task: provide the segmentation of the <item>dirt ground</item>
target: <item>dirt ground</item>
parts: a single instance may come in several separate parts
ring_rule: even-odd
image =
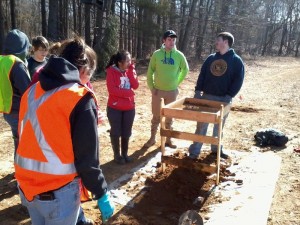
[[[241,151],[275,151],[282,159],[281,170],[268,220],[268,225],[300,225],[300,154],[294,152],[294,148],[300,147],[300,73],[300,61],[294,58],[260,58],[255,60],[246,60],[246,77],[244,85],[240,93],[234,100],[233,109],[226,123],[224,133],[224,143],[225,149]],[[150,109],[151,97],[146,85],[146,76],[140,75],[140,87],[136,93],[136,116],[130,146],[130,152],[135,160],[132,164],[119,167],[112,162],[112,153],[109,140],[109,126],[107,122],[100,126],[101,162],[103,171],[109,184],[116,179],[159,151],[159,142],[150,149],[141,148],[147,140],[149,135],[151,113]],[[20,204],[19,196],[17,195],[16,182],[13,177],[13,144],[9,127],[0,116],[0,224],[6,225],[21,224],[30,224],[30,220],[26,211]],[[284,132],[289,136],[290,140],[285,148],[276,148],[272,147],[260,149],[254,146],[253,136],[258,129],[274,127]],[[180,97],[192,96],[199,68],[191,71],[189,75],[180,87]],[[101,108],[104,112],[107,98],[105,81],[101,80],[93,83]],[[83,204],[87,216],[94,219],[97,223],[101,225],[100,214],[93,201]],[[194,131],[195,123],[183,123],[179,121],[174,121],[174,128],[181,130]],[[157,189],[165,187],[165,178],[157,177],[151,177],[147,182],[158,182]],[[166,179],[171,182],[173,176],[183,173],[195,173],[169,168],[170,176]],[[193,198],[197,194],[192,187],[186,200]],[[137,211],[136,215],[143,211],[144,195],[139,202],[141,211]],[[192,183],[201,189],[205,177],[197,183]],[[120,217],[110,224],[127,224],[119,221]],[[155,217],[160,218],[161,210],[157,210]],[[175,220],[170,222],[160,224],[176,224]],[[136,224],[152,224],[144,221]],[[178,217],[175,207],[174,214]],[[138,66],[137,72],[141,71]]]

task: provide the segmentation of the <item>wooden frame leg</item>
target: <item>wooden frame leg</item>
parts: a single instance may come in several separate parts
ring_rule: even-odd
[[[219,185],[220,179],[220,163],[221,151],[222,137],[223,121],[223,117],[224,107],[225,106],[221,105],[221,109],[219,122],[218,137],[218,141],[217,158],[217,168],[216,175],[217,173],[216,180],[216,185]]]
[[[166,138],[165,136],[161,136],[161,151],[162,155],[161,159],[162,167],[162,172],[165,172],[166,167],[165,163],[163,159],[163,157],[165,154],[165,148]],[[165,119],[162,112],[162,108],[163,108],[165,104],[164,103],[164,99],[162,98],[161,97],[160,113],[160,129],[165,129]]]

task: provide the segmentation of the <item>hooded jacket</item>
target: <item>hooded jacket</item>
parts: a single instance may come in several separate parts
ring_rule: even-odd
[[[73,147],[75,162],[74,162],[77,173],[80,176],[85,187],[94,194],[96,200],[98,199],[106,193],[107,189],[107,184],[99,164],[99,143],[97,127],[97,109],[96,104],[91,92],[88,92],[77,104],[74,108],[69,119],[70,123],[72,143]],[[79,72],[77,68],[66,60],[58,57],[51,57],[45,67],[41,71],[39,77],[41,87],[46,91],[48,91],[70,83],[80,83]]]
[[[237,55],[233,49],[231,49],[223,55],[218,52],[209,56],[205,61],[202,66],[201,71],[199,75],[195,89],[197,91],[202,91],[207,94],[218,96],[227,96],[234,97],[238,93],[242,86],[244,78],[244,65],[242,59]]]
[[[30,44],[28,37],[22,32],[16,29],[14,29],[8,33],[4,42],[4,55],[13,55],[17,57],[22,60],[16,61],[11,69],[10,75],[9,75],[12,88],[13,92],[12,104],[10,114],[18,114],[19,112],[21,98],[24,93],[28,87],[30,83],[30,76],[27,69],[26,65],[27,63],[25,58],[27,54]]]
[[[159,90],[168,91],[176,90],[181,82],[183,81],[189,71],[189,67],[186,59],[182,52],[181,52],[174,47],[171,51],[166,51],[164,45],[162,45],[161,49],[155,51],[152,56],[148,67],[147,76],[147,82],[148,86],[151,90],[155,88]]]
[[[109,95],[108,102],[108,106],[117,110],[126,111],[134,109],[135,107],[134,95],[135,95],[133,90],[137,89],[139,85],[138,79],[137,79],[134,65],[132,65],[125,71],[121,71],[118,67],[114,66],[109,67],[106,71],[107,75],[106,80],[107,87]]]

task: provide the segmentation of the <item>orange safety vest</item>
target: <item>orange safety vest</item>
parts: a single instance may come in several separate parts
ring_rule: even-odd
[[[19,184],[27,199],[31,201],[35,195],[49,191],[58,189],[72,181],[77,175],[76,169],[74,163],[74,155],[72,143],[70,123],[69,118],[74,108],[83,96],[90,91],[82,85],[75,83],[68,84],[49,91],[44,91],[41,87],[40,83],[38,82],[25,92],[22,98],[21,102],[19,120],[19,135],[20,137],[19,144],[15,158],[15,176]]]

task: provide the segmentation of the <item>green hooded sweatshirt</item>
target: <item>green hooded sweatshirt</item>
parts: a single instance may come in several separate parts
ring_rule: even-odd
[[[150,62],[148,69],[147,76],[147,82],[148,86],[151,90],[155,88],[159,90],[168,91],[176,90],[181,82],[183,81],[189,71],[189,67],[186,59],[182,52],[181,52],[174,47],[171,51],[166,51],[164,45],[162,45],[161,49],[155,51],[152,56]]]

